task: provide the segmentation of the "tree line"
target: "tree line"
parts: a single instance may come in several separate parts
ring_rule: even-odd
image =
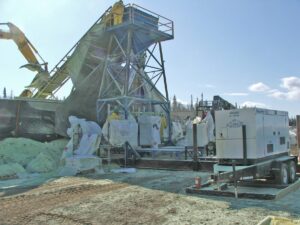
[[[173,112],[180,111],[194,111],[196,108],[198,104],[198,97],[195,104],[193,102],[193,97],[191,94],[191,100],[190,104],[183,104],[183,103],[178,101],[175,95],[174,94],[171,104],[171,109]]]
[[[9,98],[11,99],[15,97],[14,96],[12,89],[10,92],[10,94],[8,97],[6,86],[5,88],[4,86],[3,90],[2,94],[3,92],[2,98],[6,99]]]

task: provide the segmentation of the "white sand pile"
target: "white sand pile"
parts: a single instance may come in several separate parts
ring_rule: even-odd
[[[67,140],[63,139],[54,141],[48,143],[44,143],[24,138],[8,138],[0,142],[0,177],[7,176],[11,176],[15,174],[23,173],[27,172],[32,173],[45,173],[50,172],[58,168],[61,155],[63,150],[67,143]]]

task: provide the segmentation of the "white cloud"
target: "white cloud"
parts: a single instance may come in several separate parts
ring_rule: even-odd
[[[280,86],[289,90],[299,90],[300,88],[300,78],[296,77],[286,77],[281,79],[282,81],[282,85]]]
[[[250,85],[248,89],[253,92],[264,92],[269,90],[270,88],[270,87],[261,82],[260,82]]]
[[[252,108],[253,107],[264,108],[268,108],[268,106],[266,104],[258,102],[246,101],[242,103],[241,106],[242,107]]]
[[[215,88],[217,86],[210,84],[205,84],[205,87],[208,88]]]
[[[240,92],[234,92],[230,93],[225,93],[222,95],[233,96],[248,96],[249,94],[248,93]]]
[[[280,87],[281,87],[286,90],[282,91],[278,90],[279,89],[275,89],[268,91],[270,92],[269,96],[272,97],[279,99],[296,100],[300,100],[300,78],[296,77],[285,77],[281,79],[281,83]]]

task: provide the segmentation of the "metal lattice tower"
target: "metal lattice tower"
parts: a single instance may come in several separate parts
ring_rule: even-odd
[[[98,119],[100,122],[111,106],[118,107],[123,110],[126,119],[128,118],[128,114],[142,112],[150,113],[163,112],[167,117],[170,125],[170,105],[164,63],[162,47],[161,41],[173,39],[173,22],[159,15],[149,11],[136,5],[127,5],[125,8],[122,23],[115,25],[107,24],[106,31],[109,40],[108,43],[107,51],[97,102],[97,113]],[[160,92],[156,86],[160,84],[164,89],[164,93]],[[112,12],[108,11],[108,15]]]
[[[91,120],[98,120],[101,126],[105,121],[112,107],[117,107],[124,113],[124,117],[139,115],[139,113],[148,113],[152,115],[163,113],[167,118],[170,125],[170,105],[163,57],[162,42],[174,38],[173,21],[134,4],[124,5],[121,18],[117,24],[114,20],[115,14],[113,7],[108,8],[105,12],[51,71],[49,81],[40,89],[34,92],[33,98],[52,98],[64,85],[68,80],[72,81],[73,88],[70,94],[64,101],[62,106],[57,109],[58,133],[64,133],[68,116],[73,115]]]

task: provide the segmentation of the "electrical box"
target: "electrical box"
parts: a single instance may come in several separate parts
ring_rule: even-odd
[[[217,158],[228,160],[234,159],[239,160],[246,160],[248,161],[266,158],[270,158],[278,154],[288,153],[289,145],[289,131],[288,129],[289,121],[287,112],[274,110],[254,108],[246,108],[244,109],[239,109],[219,111],[215,111],[216,131],[216,150]]]

